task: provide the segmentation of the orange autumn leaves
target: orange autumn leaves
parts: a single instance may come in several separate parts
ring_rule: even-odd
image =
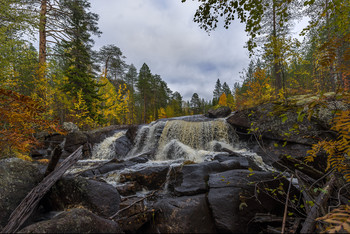
[[[34,136],[35,132],[38,130],[50,132],[63,132],[57,128],[55,122],[44,119],[44,114],[45,110],[38,102],[27,96],[25,96],[13,91],[0,88],[0,122],[2,126],[0,130],[0,157],[15,156],[20,157],[26,154],[34,146],[38,145],[38,141]]]

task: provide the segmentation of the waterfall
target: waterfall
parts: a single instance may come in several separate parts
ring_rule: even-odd
[[[100,143],[95,146],[94,147],[92,151],[92,159],[111,159],[118,155],[116,155],[116,153],[114,143],[115,145],[116,140],[117,140],[125,135],[125,131],[118,131],[112,136],[107,138]]]
[[[207,156],[213,155],[213,151],[220,151],[222,147],[232,149],[232,145],[237,139],[236,133],[231,126],[222,119],[215,120],[202,122],[190,122],[182,120],[156,121],[147,126],[143,126],[140,130],[136,138],[134,148],[129,152],[128,156],[136,156],[136,155],[150,152],[154,153],[156,160],[175,160],[181,158],[185,160],[190,160],[196,162],[201,162]]]
[[[166,125],[166,121],[158,121],[156,122],[152,122],[151,124],[143,126],[139,131],[136,137],[135,141],[135,145],[132,150],[128,153],[128,156],[135,156],[139,154],[145,153],[154,152],[157,147],[158,141],[162,134],[164,126]]]

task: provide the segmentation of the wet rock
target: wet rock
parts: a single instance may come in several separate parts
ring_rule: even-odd
[[[208,200],[218,232],[257,232],[261,231],[254,223],[250,223],[256,213],[268,213],[280,215],[282,216],[284,207],[284,204],[278,202],[269,195],[264,192],[266,188],[274,189],[279,187],[281,180],[274,180],[273,178],[279,174],[268,172],[261,172],[245,170],[232,170],[210,175],[208,183],[209,187]],[[287,191],[288,181],[283,180],[284,184],[283,188]],[[260,188],[259,192],[255,191]],[[281,196],[279,199],[283,200]]]
[[[86,135],[88,139],[89,143],[90,143],[93,145],[100,143],[105,139],[112,136],[119,130],[126,130],[128,126],[126,125],[113,125],[109,126],[93,130],[84,132]]]
[[[61,213],[52,219],[36,223],[26,227],[19,232],[21,233],[123,233],[122,229],[121,229],[117,223],[107,219],[100,217],[88,210],[80,208],[77,208]]]
[[[131,149],[132,148],[132,144],[129,139],[125,136],[121,136],[114,142],[113,146],[115,154],[115,158],[116,158],[120,159],[125,157]]]
[[[226,117],[231,114],[231,110],[230,108],[226,106],[221,106],[223,107],[220,107],[216,109],[212,109],[208,110],[207,116],[210,118],[222,118]]]
[[[135,165],[137,163],[130,161],[126,161],[116,162],[116,160],[113,160],[109,162],[95,168],[86,170],[82,172],[79,173],[80,176],[85,177],[91,177],[98,176],[102,174],[105,174],[112,171],[121,170],[128,167]]]
[[[86,144],[88,141],[88,139],[86,135],[81,131],[76,131],[68,133],[65,137],[66,139],[64,150],[68,153],[70,154],[72,153],[78,148],[82,145]]]
[[[152,233],[214,233],[216,232],[214,223],[211,217],[211,213],[207,203],[205,195],[201,194],[196,196],[188,196],[173,198],[165,198],[159,201],[154,204],[154,208],[161,211],[155,216],[154,223],[141,231]]]
[[[227,170],[247,168],[248,163],[246,159],[242,158],[238,158],[236,159],[232,158],[232,160],[226,162],[220,163],[217,161],[208,162],[204,162],[199,164],[195,164],[187,165],[183,166],[177,177],[170,183],[174,183],[174,191],[175,195],[179,196],[183,196],[194,195],[204,193],[208,191],[208,187],[207,183],[209,176],[209,174],[217,172],[221,172]]]
[[[148,162],[151,156],[150,154],[143,154],[139,156],[138,156],[128,159],[130,161],[137,163],[144,163]]]
[[[104,182],[97,181],[93,180],[89,180],[82,177],[66,177],[59,180],[52,188],[47,196],[45,203],[49,210],[63,210],[66,208],[79,206],[81,205],[89,209],[95,213],[103,217],[108,217],[112,215],[119,210],[120,196],[117,190],[112,186]]]
[[[15,208],[20,204],[23,199],[43,178],[43,174],[39,170],[33,163],[16,158],[8,158],[0,161],[0,230],[5,226],[8,221],[8,219]]]
[[[145,168],[138,171],[132,172],[126,172],[121,174],[120,177],[120,182],[123,183],[129,181],[135,181],[149,190],[159,189],[160,187],[164,185],[169,166],[165,165],[167,166],[154,166]]]
[[[130,125],[128,128],[127,133],[126,131],[126,136],[130,141],[134,146],[136,135],[137,137],[137,133],[139,129],[139,126],[137,125]]]
[[[117,191],[118,189],[119,194],[123,196],[127,196],[131,195],[136,194],[137,191],[141,191],[142,189],[141,185],[137,182],[135,181],[132,181],[121,184],[119,182],[116,186]]]
[[[147,199],[142,200],[140,197],[135,197],[124,200],[120,205],[121,209],[125,209],[118,215],[117,221],[119,225],[125,232],[130,233],[134,233],[138,231],[142,233],[139,229],[148,222],[152,222],[152,217],[153,219],[156,212],[157,211],[153,208],[152,203],[147,202]]]

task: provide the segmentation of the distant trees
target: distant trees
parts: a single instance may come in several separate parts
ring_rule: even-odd
[[[193,114],[199,114],[201,110],[201,101],[197,93],[194,93],[192,96],[191,100],[190,101],[190,105],[191,109],[193,112]]]

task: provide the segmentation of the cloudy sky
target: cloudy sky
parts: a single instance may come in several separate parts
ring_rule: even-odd
[[[212,99],[213,91],[216,81],[219,77],[222,84],[226,81],[232,90],[234,82],[239,81],[239,72],[249,64],[248,52],[243,47],[247,39],[244,30],[244,25],[234,21],[229,30],[220,27],[209,35],[204,30],[200,29],[197,23],[193,22],[193,16],[198,5],[197,2],[190,1],[183,3],[179,0],[90,0],[92,12],[96,13],[100,16],[99,25],[100,29],[103,33],[99,38],[95,38],[95,49],[98,49],[104,45],[113,44],[119,47],[125,56],[128,64],[133,63],[139,71],[144,62],[150,67],[152,74],[159,74],[167,83],[171,90],[180,92],[185,100],[189,100],[195,91],[201,98]]]

